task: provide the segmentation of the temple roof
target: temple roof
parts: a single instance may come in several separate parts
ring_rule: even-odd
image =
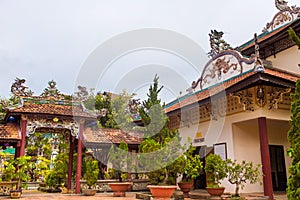
[[[20,136],[19,131],[16,125],[12,123],[9,123],[5,124],[0,124],[0,141],[7,141],[16,140],[20,140]]]
[[[186,95],[169,103],[165,107],[165,112],[168,113],[173,112],[180,109],[200,102],[204,102],[209,101],[210,97],[224,91],[228,93],[241,90],[245,88],[253,86],[259,84],[266,84],[266,83],[275,85],[281,87],[295,87],[295,83],[300,77],[300,76],[286,71],[275,68],[269,67],[265,67],[265,72],[255,72],[255,70],[249,71],[236,76],[221,83],[205,89],[196,91],[192,93]]]
[[[140,144],[142,142],[142,138],[140,134],[141,133],[130,131],[132,132],[122,130],[120,129],[110,129],[90,128],[86,128],[84,132],[84,143],[91,144],[91,143],[95,144],[120,144],[122,141],[130,145]]]
[[[269,32],[265,32],[258,35],[258,41],[261,50],[261,54],[262,58],[267,58],[265,57],[271,56],[270,55],[269,51],[273,50],[273,54],[284,50],[290,47],[291,46],[295,45],[289,38],[288,32],[287,32],[290,27],[294,28],[296,32],[299,32],[300,22],[300,18],[297,18],[297,19],[288,23]],[[239,51],[244,55],[249,56],[254,53],[254,47],[255,43],[253,38],[247,42],[243,44],[236,48]],[[282,45],[283,42],[286,45]]]
[[[57,115],[73,117],[94,118],[96,119],[97,116],[91,113],[84,109],[84,107],[79,103],[74,102],[70,101],[56,100],[38,97],[24,97],[20,99],[22,99],[23,103],[19,106],[15,108],[9,109],[9,113],[26,114],[40,114]]]

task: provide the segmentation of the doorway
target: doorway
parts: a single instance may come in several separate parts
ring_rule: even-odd
[[[284,147],[280,145],[269,145],[270,156],[271,166],[272,177],[273,189],[275,191],[285,191],[287,187],[287,180],[285,163],[284,152]]]

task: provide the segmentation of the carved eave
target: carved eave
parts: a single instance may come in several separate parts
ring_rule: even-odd
[[[297,34],[300,34],[300,20],[298,17],[297,19],[270,32],[266,32],[259,35],[258,37],[258,41],[260,49],[260,55],[262,59],[266,59],[268,57],[272,56],[276,56],[276,54],[289,48],[295,45],[295,43],[290,39],[288,34],[288,30],[290,27],[294,29]],[[241,53],[242,54],[246,56],[251,56],[254,52],[254,40],[250,40],[250,41],[241,46],[237,48]]]
[[[244,90],[250,88],[260,86],[270,86],[282,88],[295,88],[295,84],[296,80],[300,78],[300,76],[295,74],[289,73],[285,71],[272,68],[266,68],[264,73],[251,71],[224,82],[218,92],[223,92],[227,95]],[[193,93],[183,97],[180,99],[170,103],[165,109],[168,115],[174,115],[182,112],[185,110],[191,109],[211,102],[211,93],[208,89]],[[218,91],[219,86],[215,86],[211,89]],[[221,94],[217,92],[215,95]]]

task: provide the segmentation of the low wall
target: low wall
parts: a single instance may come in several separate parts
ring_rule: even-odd
[[[132,182],[132,187],[131,191],[146,191],[148,190],[147,186],[149,182],[147,179],[135,179],[129,181]],[[108,183],[119,182],[116,180],[98,180],[95,187],[93,187],[93,189],[97,189],[97,192],[108,192],[112,191],[108,184]],[[81,180],[80,183],[81,188],[84,189],[88,188],[88,187],[85,180]]]
[[[15,181],[11,182],[1,181],[0,184],[0,195],[10,195],[10,190],[12,190],[13,186],[14,185],[18,182]]]

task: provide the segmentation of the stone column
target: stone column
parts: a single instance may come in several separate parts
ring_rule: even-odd
[[[260,117],[258,118],[258,122],[260,141],[261,158],[262,166],[262,171],[264,175],[263,178],[264,195],[267,196],[269,196],[270,200],[274,200],[273,191],[272,179],[271,168],[270,156],[269,149],[268,135],[267,128],[266,118],[264,117]]]

